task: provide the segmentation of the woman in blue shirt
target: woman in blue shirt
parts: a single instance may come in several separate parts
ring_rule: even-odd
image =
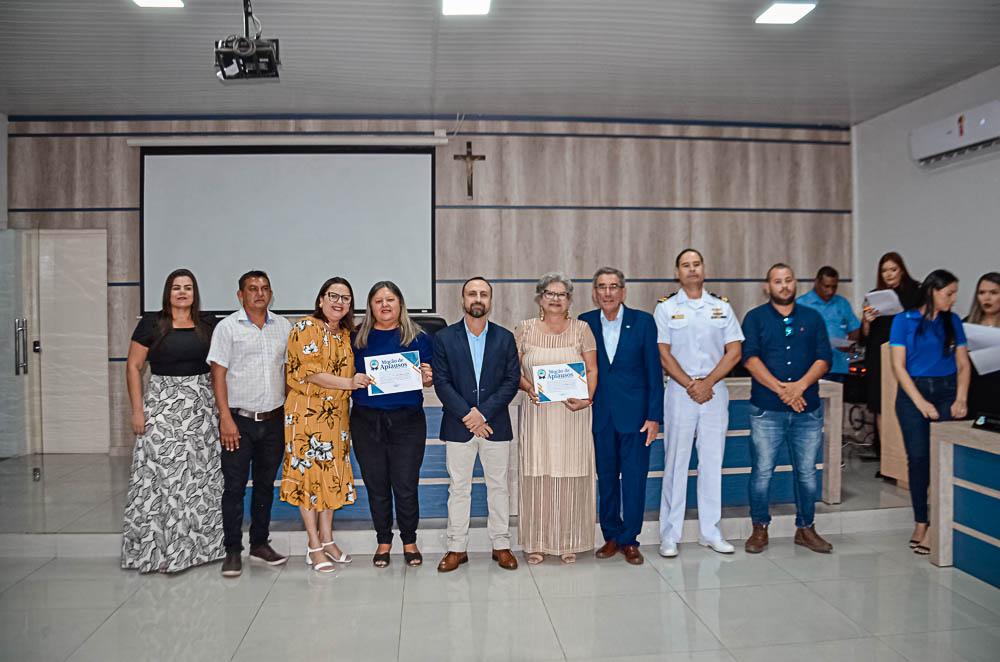
[[[389,566],[393,534],[392,529],[394,505],[406,562],[410,566],[420,565],[423,559],[416,545],[416,531],[419,518],[418,491],[419,477],[426,441],[426,421],[423,410],[423,395],[421,390],[375,395],[369,395],[367,388],[353,391],[350,425],[356,455],[366,490],[378,544],[373,560],[375,567]],[[354,337],[354,362],[357,373],[365,374],[368,357],[410,351],[419,351],[423,387],[432,385],[431,359],[433,350],[430,338],[408,315],[403,295],[397,285],[390,281],[379,281],[368,292],[366,314]]]
[[[920,285],[920,307],[897,315],[893,321],[890,336],[891,363],[899,384],[895,406],[907,455],[909,483],[916,527],[909,542],[917,554],[929,554],[928,505],[930,442],[930,422],[966,416],[970,368],[966,339],[960,318],[951,311],[958,289],[958,277],[945,270],[934,270]]]

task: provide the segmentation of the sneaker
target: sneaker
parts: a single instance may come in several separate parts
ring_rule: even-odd
[[[241,551],[230,551],[232,552],[227,552],[221,569],[222,576],[235,578],[240,576],[242,572],[242,568]]]
[[[816,533],[814,525],[809,527],[797,528],[794,538],[794,544],[806,547],[812,551],[819,553],[830,553],[834,547]]]
[[[260,561],[272,566],[277,566],[286,563],[288,557],[279,555],[267,542],[265,544],[251,548],[249,554],[250,558],[256,560]]]
[[[676,542],[662,542],[659,548],[659,554],[664,557],[670,558],[675,557],[679,554],[678,549]]]
[[[702,546],[709,547],[717,553],[726,554],[730,554],[734,553],[735,549],[733,545],[723,539],[714,540],[710,541],[699,539],[698,543]]]
[[[768,544],[768,524],[760,523],[754,523],[752,533],[745,543],[745,551],[752,554],[761,553]]]

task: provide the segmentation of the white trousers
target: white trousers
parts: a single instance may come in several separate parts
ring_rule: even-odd
[[[510,507],[508,484],[509,441],[491,441],[475,436],[467,442],[446,442],[446,464],[451,483],[449,489],[447,534],[449,551],[464,552],[468,548],[472,483],[475,460],[478,454],[482,465],[487,492],[488,518],[487,530],[495,550],[510,549],[509,517]]]
[[[660,542],[680,542],[685,514],[689,464],[693,440],[697,442],[698,460],[697,493],[700,539],[713,542],[723,538],[718,526],[721,516],[721,473],[729,415],[729,395],[725,384],[721,381],[714,386],[714,396],[707,403],[697,404],[691,399],[686,390],[671,379],[664,394],[664,442],[665,460],[660,512]]]

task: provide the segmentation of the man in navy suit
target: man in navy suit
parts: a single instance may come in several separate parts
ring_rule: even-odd
[[[499,325],[489,323],[487,318],[492,305],[492,286],[482,276],[467,280],[462,290],[463,319],[436,333],[433,362],[434,388],[443,406],[440,439],[446,442],[446,465],[451,480],[448,503],[448,551],[437,567],[440,572],[450,572],[468,560],[467,552],[473,470],[477,454],[482,465],[487,489],[488,531],[493,547],[493,558],[501,568],[517,569],[517,562],[510,550],[508,471],[510,444],[513,436],[508,407],[517,392],[520,379],[519,358],[513,334]]]
[[[626,291],[624,273],[611,267],[601,267],[593,277],[593,298],[599,309],[586,312],[579,318],[588,323],[597,341],[598,383],[593,400],[593,429],[599,497],[599,519],[605,543],[596,553],[597,558],[609,558],[620,550],[629,563],[637,565],[643,562],[637,538],[641,531],[651,444],[657,437],[663,418],[663,377],[656,341],[656,325],[651,314],[624,306]]]

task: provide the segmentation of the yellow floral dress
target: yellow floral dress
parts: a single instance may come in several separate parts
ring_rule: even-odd
[[[349,402],[351,392],[347,390],[329,389],[304,381],[310,375],[328,373],[339,377],[352,378],[355,374],[353,353],[347,332],[335,334],[327,330],[322,320],[307,316],[292,326],[287,347],[287,383],[290,389],[285,404],[285,453],[279,499],[290,504],[318,511],[334,510],[355,502],[356,496],[350,459]]]

